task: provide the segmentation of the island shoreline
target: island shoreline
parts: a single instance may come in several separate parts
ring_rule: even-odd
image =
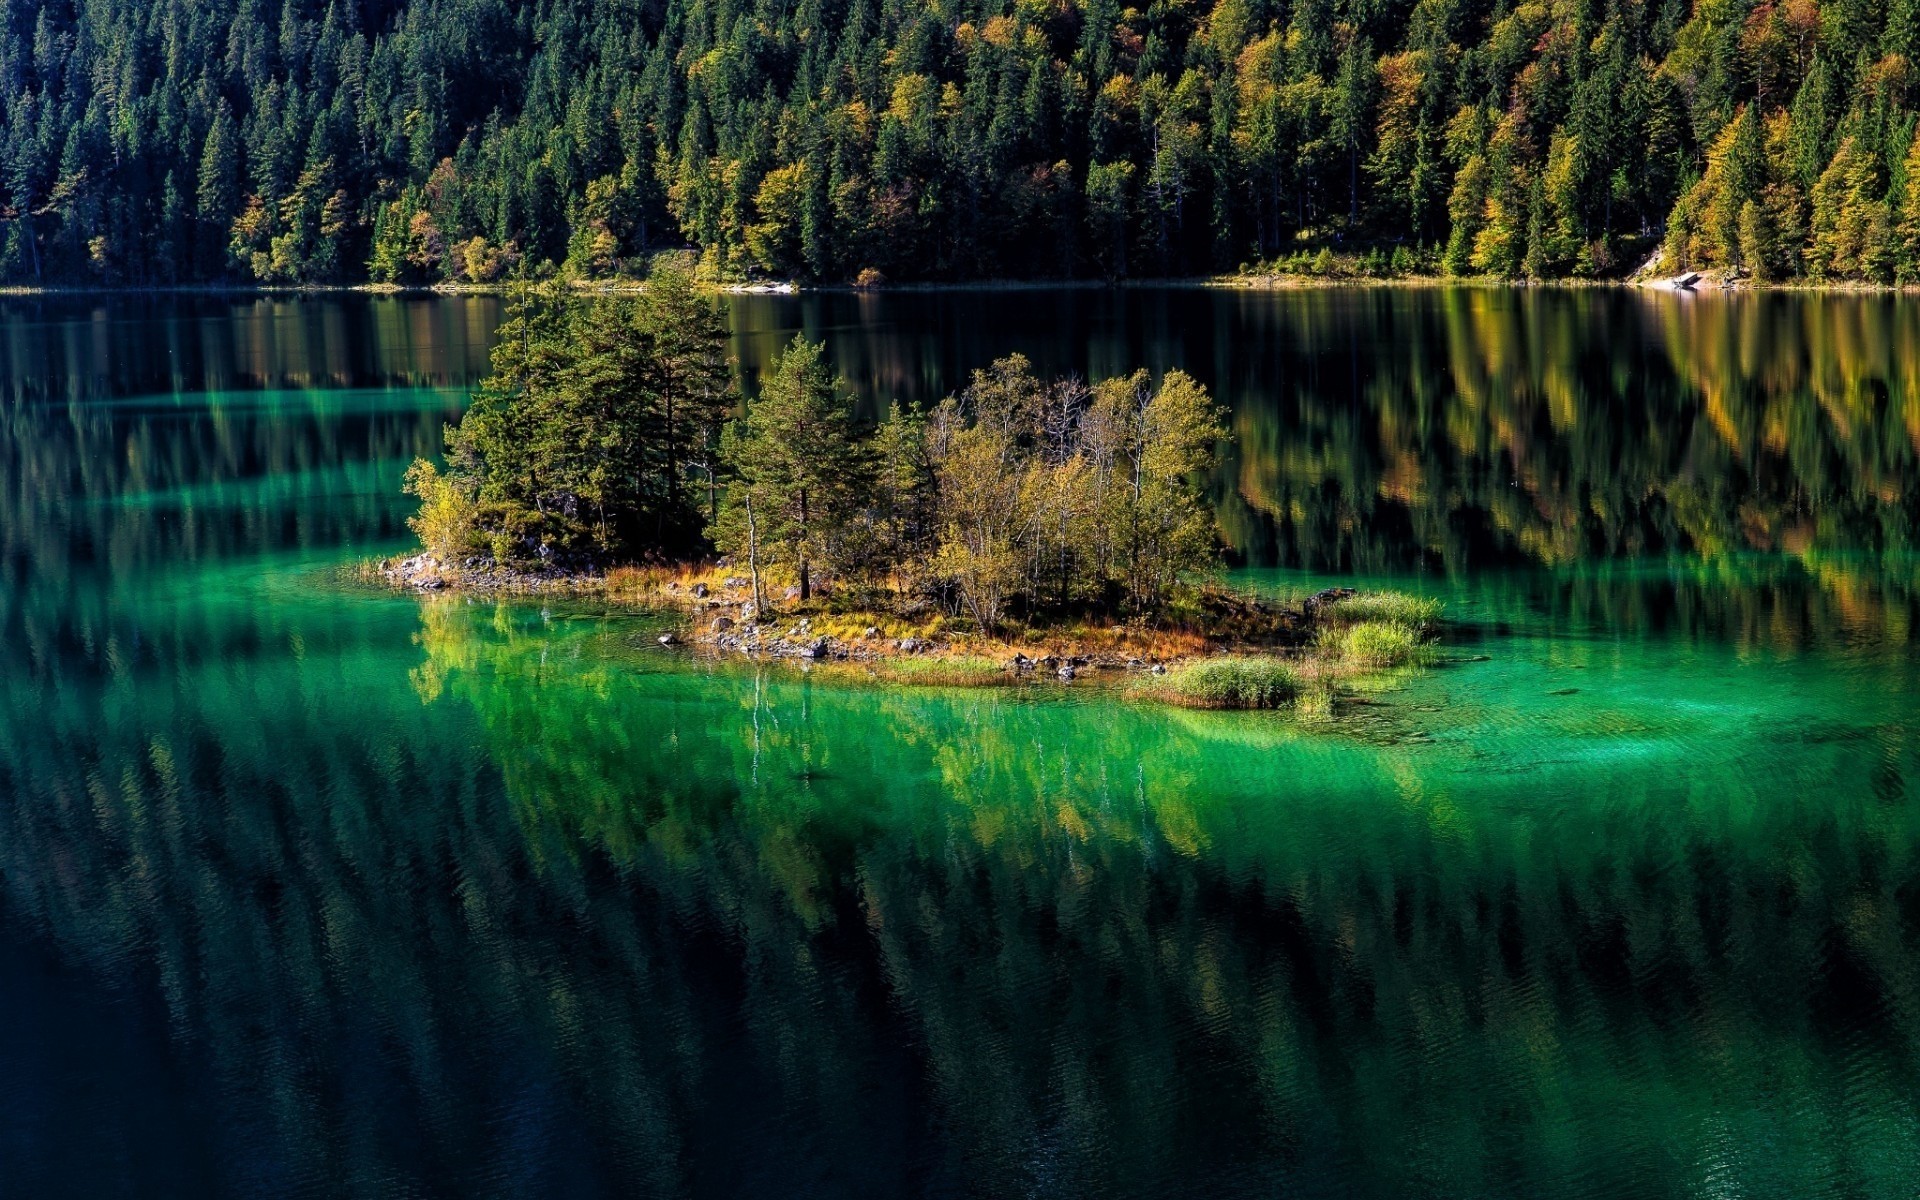
[[[831,584],[805,602],[783,589],[784,608],[761,615],[755,610],[750,582],[723,561],[600,571],[447,566],[425,552],[356,563],[347,573],[358,582],[401,594],[488,597],[504,602],[545,598],[604,604],[633,614],[676,615],[675,627],[655,638],[661,646],[770,664],[866,667],[870,678],[885,684],[988,687],[1056,679],[1065,684],[1088,678],[1126,683],[1140,698],[1192,708],[1240,709],[1289,707],[1324,710],[1351,697],[1351,684],[1400,668],[1437,665],[1439,604],[1397,594],[1333,586],[1287,603],[1211,582],[1195,588],[1196,606],[1175,620],[1166,615],[1091,613],[983,632],[923,601],[897,608],[846,603]],[[1386,649],[1355,649],[1356,629],[1362,639],[1393,631],[1400,637]]]

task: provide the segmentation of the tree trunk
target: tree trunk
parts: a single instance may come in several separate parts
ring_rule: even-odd
[[[766,600],[757,561],[757,530],[754,516],[750,490],[746,493],[745,504],[748,527],[748,552],[751,583],[754,598],[756,623],[764,622],[767,613]]]
[[[803,548],[798,556],[798,568],[800,600],[804,603],[811,598],[811,590],[809,566],[805,552]],[[803,546],[809,533],[807,492],[803,489],[800,494],[801,533]]]

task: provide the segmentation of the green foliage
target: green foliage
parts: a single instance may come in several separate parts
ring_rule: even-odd
[[[718,549],[751,566],[758,591],[760,569],[773,564],[791,569],[797,579],[800,600],[811,598],[814,567],[844,568],[852,563],[846,537],[860,507],[871,496],[872,467],[865,442],[858,436],[851,393],[823,360],[823,347],[797,335],[741,418],[727,428],[719,450],[731,480],[710,532]]]
[[[164,19],[134,0],[20,0],[1,17],[0,222],[0,281],[487,281],[519,262],[577,277],[631,274],[654,250],[691,244],[715,276],[761,272],[810,279],[1193,274],[1295,255],[1434,245],[1452,272],[1553,274],[1613,271],[1616,242],[1666,232],[1670,259],[1706,266],[1742,261],[1741,212],[1756,202],[1771,222],[1780,271],[1869,278],[1916,275],[1904,166],[1914,122],[1909,18],[1803,5],[1525,6],[1468,15],[1426,5],[1336,11],[1224,0],[1170,6],[1056,5],[967,0],[936,9],[902,0],[828,0],[776,9],[675,0],[636,6],[518,5],[502,0],[385,0],[369,5],[208,2]]]
[[[457,481],[426,460],[417,458],[407,471],[403,491],[420,500],[420,509],[408,521],[408,526],[420,540],[424,549],[444,561],[454,560],[478,548],[475,501]]]
[[[457,525],[445,508],[453,494],[475,506],[467,522],[498,558],[571,554],[616,561],[686,553],[699,544],[702,499],[711,505],[719,428],[736,404],[724,322],[684,274],[663,267],[640,298],[574,299],[521,288],[499,333],[490,374],[461,423],[448,430],[448,467],[444,475],[422,461],[409,473],[409,488],[424,504],[415,529],[436,553]]]
[[[1181,371],[1168,372],[1157,388],[1146,371],[1104,381],[1090,389],[1072,379],[1043,384],[1017,354],[975,373],[970,388],[938,406],[928,421],[928,457],[934,484],[934,542],[928,571],[951,588],[983,629],[995,629],[1009,604],[1060,609],[1081,605],[1105,609],[1123,601],[1139,612],[1161,606],[1182,576],[1212,564],[1217,543],[1212,517],[1198,484],[1226,433],[1218,411],[1203,388]]]

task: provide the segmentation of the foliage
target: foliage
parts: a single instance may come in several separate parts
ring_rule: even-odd
[[[940,404],[929,418],[927,435],[938,533],[930,571],[953,587],[983,629],[996,628],[1007,605],[1018,598],[1031,608],[1111,607],[1121,599],[1140,612],[1161,606],[1182,576],[1213,563],[1216,533],[1198,482],[1226,431],[1205,389],[1181,371],[1168,372],[1156,389],[1146,371],[1103,381],[1091,389],[1072,379],[1043,384],[1018,354],[975,373],[970,388]]]
[[[995,630],[1013,604],[1025,611],[1162,607],[1182,577],[1213,563],[1217,537],[1200,483],[1226,430],[1206,391],[1182,372],[1168,372],[1157,388],[1144,370],[1090,387],[1074,379],[1042,383],[1017,354],[974,373],[970,386],[921,415],[896,405],[876,428],[858,426],[845,387],[822,362],[821,347],[796,338],[742,418],[728,430],[720,453],[730,483],[711,533],[717,547],[759,577],[770,566],[794,577],[805,601],[821,568],[842,584],[948,597],[984,630]]]
[[[407,525],[428,552],[445,561],[456,559],[476,548],[476,506],[473,498],[454,479],[427,460],[417,458],[406,473],[404,492],[419,499],[420,507]]]
[[[640,298],[573,299],[524,288],[516,296],[493,353],[492,370],[462,422],[448,429],[447,471],[416,461],[408,488],[424,502],[413,528],[436,553],[477,531],[499,559],[574,553],[621,560],[685,553],[697,545],[703,519],[699,500],[713,496],[718,430],[736,402],[724,322],[684,273],[663,262]],[[472,508],[455,515],[455,500]]]
[[[798,582],[799,599],[811,599],[814,566],[846,564],[845,536],[857,508],[872,495],[872,473],[863,440],[858,439],[852,396],[823,360],[823,347],[796,336],[741,419],[728,426],[719,449],[731,479],[711,533],[717,548],[750,565],[758,594],[762,566],[790,567]]]
[[[1721,2],[1468,8],[1447,0],[1396,6],[1337,0],[1214,0],[1152,5],[822,0],[776,8],[692,1],[523,5],[504,0],[383,0],[357,5],[227,0],[157,8],[127,0],[20,0],[0,18],[0,282],[484,282],[522,265],[593,277],[631,272],[658,248],[692,244],[707,271],[827,280],[1192,274],[1296,256],[1317,269],[1360,254],[1419,257],[1465,273],[1606,274],[1626,266],[1622,245],[1665,231],[1675,265],[1757,265],[1756,250],[1777,275],[1918,279],[1911,191],[1916,31],[1912,5]]]

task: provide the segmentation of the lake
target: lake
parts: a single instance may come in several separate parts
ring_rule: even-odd
[[[340,584],[340,565],[407,545],[400,481],[482,376],[500,304],[487,298],[67,298],[0,302],[0,1196],[1910,1197],[1920,1161],[1920,359],[1920,303],[1868,296],[1685,297],[1614,290],[1368,289],[1269,292],[1144,289],[729,297],[737,352],[751,381],[796,330],[823,340],[869,411],[936,400],[994,357],[1019,350],[1046,373],[1186,368],[1230,407],[1234,441],[1211,484],[1234,579],[1257,589],[1385,583],[1446,601],[1448,664],[1328,719],[1156,709],[1078,685],[985,690],[891,689],[661,650],[655,620],[583,606],[380,594]]]

